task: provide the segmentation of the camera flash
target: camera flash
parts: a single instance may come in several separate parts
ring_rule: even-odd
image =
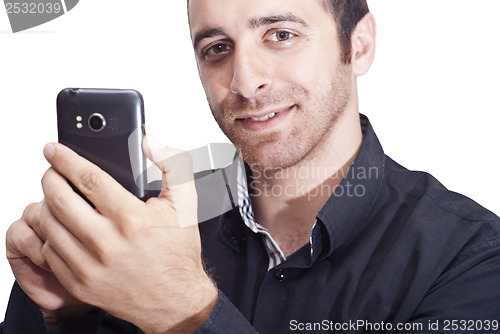
[[[81,122],[83,120],[82,116],[77,116],[76,119],[77,122]]]
[[[76,126],[79,130],[80,129],[83,127],[82,123],[77,123]]]

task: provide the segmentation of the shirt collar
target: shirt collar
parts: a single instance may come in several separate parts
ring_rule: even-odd
[[[365,225],[367,216],[377,197],[381,187],[384,174],[385,155],[381,146],[367,117],[360,114],[360,121],[363,134],[363,141],[359,153],[335,192],[329,199],[317,216],[317,223],[311,234],[315,254],[314,258],[318,257],[320,252],[324,257],[334,255],[335,251],[354,237]],[[242,214],[241,207],[245,193],[245,188],[238,188],[238,200],[239,208],[230,211],[222,216],[222,231],[226,234],[231,232],[237,235],[243,235],[235,231],[245,227],[241,220],[252,230],[257,228]],[[237,181],[238,176],[232,178],[236,184],[241,183],[241,175],[245,178],[244,173],[239,173],[243,168],[237,168],[240,182]],[[237,215],[241,219],[239,225],[235,227],[236,222],[232,221]],[[234,161],[241,163],[241,158]],[[237,245],[231,242],[232,247]],[[231,226],[226,225],[231,221]]]
[[[328,244],[323,245],[323,250],[327,255],[331,255],[338,249],[352,239],[363,228],[367,221],[366,217],[373,206],[381,188],[384,175],[385,157],[383,150],[367,117],[360,114],[360,120],[364,138],[359,152],[353,164],[349,169],[346,175],[334,193],[329,199],[317,216],[317,219],[322,222],[328,237]]]
[[[237,176],[237,186],[238,192],[237,196],[240,215],[245,225],[253,232],[261,235],[269,257],[269,263],[268,270],[280,264],[286,260],[286,258],[283,252],[269,231],[256,221],[253,210],[248,189],[248,180],[247,176],[251,173],[247,165],[244,165],[243,161],[238,161]]]

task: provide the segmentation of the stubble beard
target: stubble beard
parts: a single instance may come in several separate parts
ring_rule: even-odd
[[[339,64],[335,72],[335,76],[327,90],[320,94],[314,94],[303,87],[297,86],[291,86],[279,91],[253,99],[246,99],[238,95],[233,94],[223,101],[218,109],[209,103],[215,119],[221,129],[231,142],[236,146],[245,162],[255,170],[282,170],[296,165],[307,160],[311,161],[316,156],[321,154],[340,116],[345,110],[351,96],[352,79],[351,70],[347,65]],[[267,109],[273,105],[280,107],[287,105],[295,105],[292,115],[286,115],[294,118],[288,131],[275,131],[264,133],[255,133],[235,124],[235,119],[245,113]]]

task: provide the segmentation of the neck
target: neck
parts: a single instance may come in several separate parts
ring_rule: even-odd
[[[310,232],[317,215],[343,179],[354,160],[361,145],[362,136],[357,108],[355,112],[346,110],[338,119],[335,125],[314,150],[294,166],[284,169],[269,171],[253,171],[253,178],[250,187],[252,204],[257,221],[263,226],[268,229],[280,246],[285,255],[289,255],[309,241]]]

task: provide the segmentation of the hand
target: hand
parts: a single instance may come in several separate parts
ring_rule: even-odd
[[[45,196],[40,215],[40,223],[33,228],[46,241],[42,248],[43,257],[63,286],[77,299],[100,308],[117,317],[133,323],[147,333],[163,333],[169,330],[180,330],[193,331],[206,320],[217,298],[217,290],[204,271],[201,259],[201,247],[197,221],[197,197],[192,174],[192,165],[189,154],[166,148],[161,148],[149,139],[149,145],[144,145],[147,155],[163,172],[163,188],[158,198],[152,198],[144,203],[127,191],[107,174],[63,145],[49,143],[43,151],[52,166],[43,177],[42,184]],[[95,210],[72,190],[66,179],[70,180],[95,206]],[[184,179],[187,171],[191,175],[189,183]],[[170,161],[164,162],[173,156],[179,157]]]
[[[60,320],[65,317],[86,313],[92,309],[92,307],[79,301],[70,295],[68,291],[61,285],[50,269],[42,255],[43,240],[38,236],[31,226],[37,226],[40,221],[40,215],[41,209],[44,204],[43,202],[29,205],[25,210],[20,220],[13,223],[8,229],[6,239],[6,252],[8,260],[18,283],[23,290],[30,298],[41,310],[45,317],[47,326],[51,328]]]

